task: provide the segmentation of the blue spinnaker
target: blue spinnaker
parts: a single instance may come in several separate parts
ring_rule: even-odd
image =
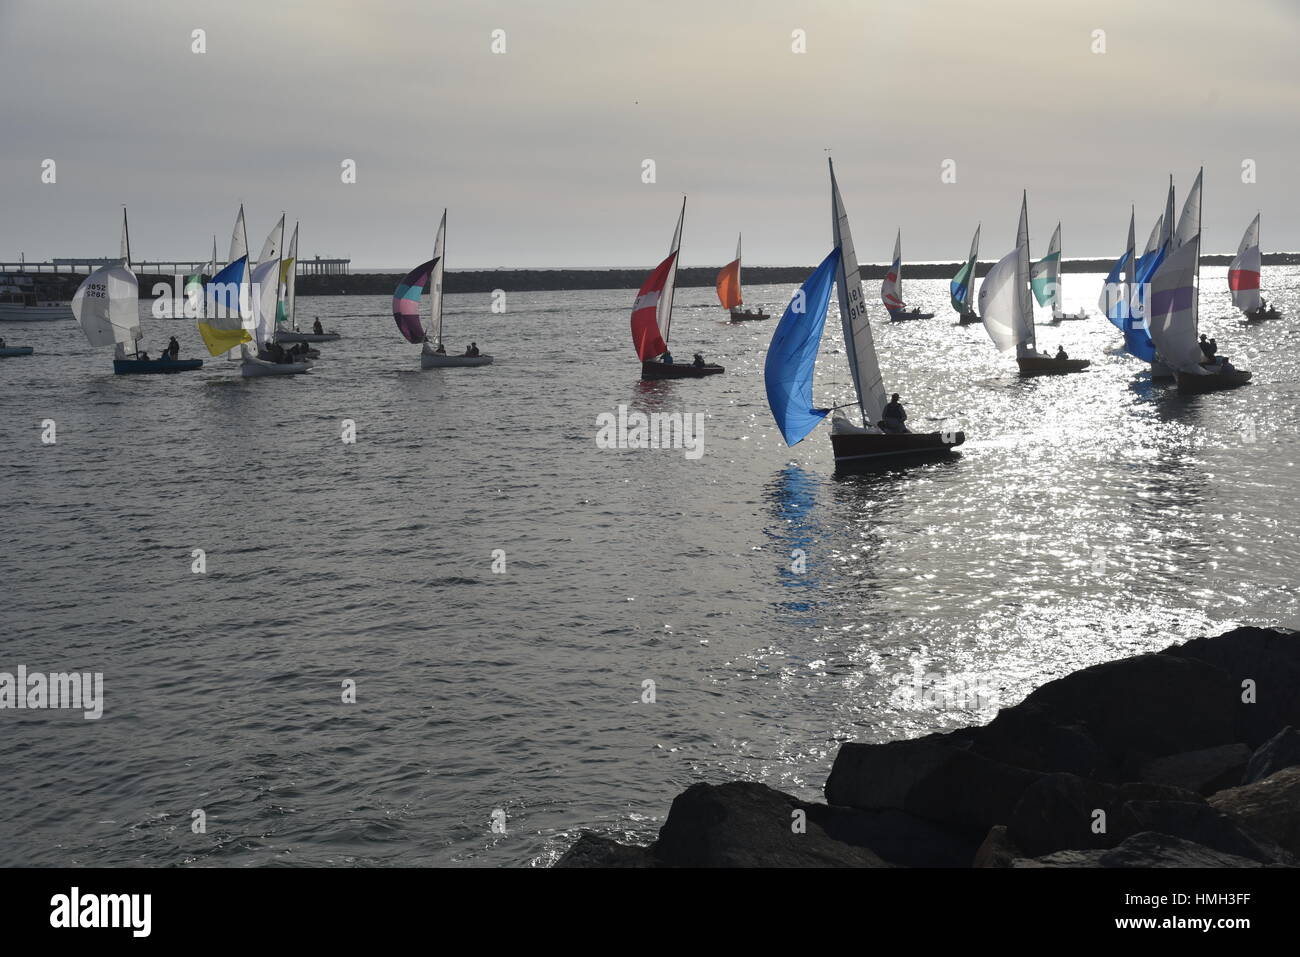
[[[1150,336],[1146,317],[1146,293],[1151,277],[1164,260],[1167,250],[1163,247],[1138,257],[1136,270],[1137,284],[1137,298],[1141,304],[1138,316],[1131,315],[1131,310],[1125,310],[1125,317],[1118,320],[1108,316],[1123,331],[1126,351],[1131,355],[1149,363],[1155,361],[1156,349]]]
[[[210,306],[215,306],[227,316],[240,316],[241,287],[244,282],[247,257],[243,256],[228,264],[209,281],[206,292],[206,297]]]
[[[1106,318],[1117,327],[1123,331],[1126,319],[1127,311],[1122,301],[1125,284],[1121,283],[1120,276],[1129,262],[1129,255],[1127,251],[1114,265],[1106,277],[1105,284],[1107,294]]]
[[[792,446],[803,440],[831,410],[812,407],[812,381],[829,301],[840,259],[838,246],[804,283],[785,311],[774,333],[765,361],[765,383],[768,400],[775,420],[787,444]]]

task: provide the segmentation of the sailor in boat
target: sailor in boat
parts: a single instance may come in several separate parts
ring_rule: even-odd
[[[1206,334],[1201,334],[1199,343],[1206,362],[1214,362],[1217,351],[1217,341],[1214,339],[1207,339]]]
[[[665,364],[674,364],[673,357],[669,351],[665,350],[665,352],[660,356],[660,360]]]
[[[701,353],[695,353],[693,357],[693,366],[697,369],[703,369],[706,363]]]
[[[882,417],[879,425],[882,430],[889,433],[902,434],[910,431],[905,424],[907,416],[905,410],[899,401],[900,395],[894,392],[882,412]]]
[[[434,354],[441,355],[446,355],[445,345],[440,341],[439,341],[435,350],[434,349]]]
[[[476,357],[480,355],[480,352],[475,342],[472,342],[463,355],[467,357]]]
[[[324,335],[324,330],[318,316],[314,317],[313,329],[313,333],[317,335]]]
[[[1058,344],[1058,349],[1054,359],[1061,361],[1068,360],[1068,355],[1062,345]]]
[[[177,361],[179,354],[179,344],[176,338],[172,336],[164,353],[171,361]]]

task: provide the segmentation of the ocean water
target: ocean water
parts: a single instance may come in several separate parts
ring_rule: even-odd
[[[0,711],[0,865],[547,865],[587,826],[630,841],[652,839],[674,795],[694,780],[754,779],[815,799],[841,741],[890,739],[980,721],[1065,672],[1244,622],[1293,624],[1300,620],[1296,583],[1297,269],[1265,269],[1264,290],[1290,318],[1249,328],[1230,310],[1223,269],[1203,272],[1202,326],[1255,382],[1235,392],[1181,399],[1117,350],[1118,333],[1094,312],[1101,276],[1066,275],[1066,308],[1092,307],[1091,320],[1039,327],[1040,346],[1094,361],[1084,375],[1021,381],[979,328],[954,326],[943,282],[908,282],[908,298],[939,313],[930,321],[874,325],[887,387],[902,394],[914,426],[947,420],[968,432],[955,460],[854,478],[834,478],[825,426],[792,450],[782,444],[765,403],[761,366],[775,322],[726,325],[709,289],[680,289],[671,340],[680,359],[699,349],[728,368],[714,379],[642,384],[628,338],[630,291],[512,294],[499,314],[487,296],[449,296],[446,323],[450,349],[475,341],[497,359],[490,368],[420,371],[417,350],[396,335],[385,297],[302,299],[300,313],[344,332],[304,378],[244,380],[222,359],[186,376],[113,377],[107,351],[89,348],[73,323],[3,325],[0,336],[38,348],[33,358],[0,360],[0,670],[103,672],[104,717],[93,722],[72,711]],[[598,448],[597,417],[620,407],[703,416],[703,452]],[[849,402],[851,391],[833,304],[816,385],[820,402]],[[192,323],[145,320],[152,350],[175,333],[188,356],[202,351]],[[793,287],[754,287],[748,295],[778,317]],[[56,443],[41,443],[43,421],[55,421]]]

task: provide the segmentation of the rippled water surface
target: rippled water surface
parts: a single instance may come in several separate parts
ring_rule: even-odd
[[[902,393],[914,425],[953,415],[968,432],[962,456],[946,463],[836,480],[825,426],[792,450],[781,443],[763,397],[762,361],[775,322],[726,325],[708,289],[679,290],[672,342],[681,358],[698,348],[728,367],[724,377],[641,384],[626,327],[632,291],[511,294],[506,314],[492,314],[488,296],[449,296],[448,341],[457,350],[472,338],[498,358],[491,368],[419,371],[417,350],[397,337],[384,297],[302,299],[300,310],[344,331],[307,378],[240,380],[235,364],[211,359],[199,374],[115,378],[107,352],[88,347],[74,324],[3,324],[0,336],[38,348],[36,357],[0,360],[1,669],[103,671],[107,704],[99,722],[65,711],[0,711],[0,864],[84,865],[433,864],[514,865],[551,862],[582,825],[636,840],[652,838],[675,793],[694,780],[754,779],[815,798],[840,741],[890,739],[991,717],[954,699],[941,709],[899,693],[922,672],[982,686],[1004,705],[1067,671],[1241,622],[1296,623],[1295,532],[1298,270],[1265,269],[1265,291],[1291,319],[1248,328],[1230,310],[1222,268],[1204,270],[1202,325],[1255,381],[1239,391],[1186,399],[1152,384],[1103,318],[1039,328],[1040,346],[1094,360],[1085,375],[1019,381],[979,327],[953,326],[944,282],[909,282],[909,298],[938,312],[932,321],[875,325],[887,387]],[[703,413],[705,454],[597,448],[595,417],[617,409]],[[817,381],[820,402],[848,402],[851,391],[833,305]],[[202,348],[192,323],[145,320],[154,350],[173,332],[191,356]],[[1100,276],[1065,276],[1067,309],[1095,303]],[[778,316],[793,287],[750,289]],[[41,444],[42,420],[55,420],[57,444]],[[193,549],[206,552],[207,574],[191,573]],[[191,832],[193,810],[206,812],[207,833]],[[341,441],[343,419],[356,422],[356,444]],[[343,681],[356,681],[356,704],[341,702]],[[644,681],[655,682],[656,702],[641,703]]]

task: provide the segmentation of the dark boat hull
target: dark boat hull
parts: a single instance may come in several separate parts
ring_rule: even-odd
[[[1281,314],[1274,309],[1271,308],[1266,311],[1245,312],[1243,315],[1248,323],[1281,320]]]
[[[724,367],[714,364],[707,364],[702,367],[697,367],[690,363],[677,363],[671,364],[654,361],[642,361],[642,380],[693,378],[700,378],[706,376],[720,374],[725,371]]]
[[[958,325],[966,325],[975,324],[981,322],[980,318],[977,314],[972,312],[973,313],[959,313]]]
[[[964,443],[964,432],[957,431],[950,433],[830,433],[836,468],[876,464],[891,461],[949,455],[958,446]]]
[[[927,319],[933,318],[933,313],[887,310],[891,321],[896,322]]]
[[[138,359],[114,359],[114,373],[119,375],[132,374],[172,374],[181,372],[197,370],[203,366],[203,360],[199,359],[182,360]]]
[[[1178,392],[1182,394],[1201,394],[1235,388],[1247,384],[1253,375],[1250,371],[1234,369],[1226,372],[1221,370],[1205,375],[1191,375],[1180,371],[1175,374]]]
[[[749,313],[742,311],[730,310],[730,321],[735,322],[767,320],[771,318],[769,314],[764,313],[760,311],[756,313]]]
[[[1020,375],[1024,377],[1067,374],[1082,371],[1091,365],[1090,360],[1076,359],[1058,359],[1050,357],[1017,357],[1017,363]]]

